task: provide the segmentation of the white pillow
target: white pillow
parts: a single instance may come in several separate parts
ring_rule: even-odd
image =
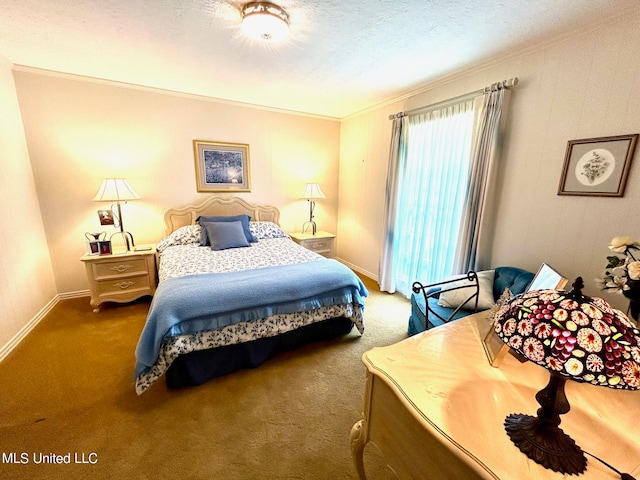
[[[493,288],[495,269],[477,272],[479,287],[478,310],[486,310],[492,308],[495,303],[493,295]],[[474,293],[475,287],[471,286],[467,288],[462,288],[455,290],[441,292],[439,296],[438,305],[450,308],[456,308],[470,296]],[[443,289],[448,289],[454,287],[468,285],[473,285],[473,283],[466,279],[466,274],[463,279],[443,286]],[[462,308],[468,310],[473,310],[475,307],[475,298],[465,303]]]
[[[190,225],[181,227],[159,241],[156,247],[157,253],[162,253],[167,248],[171,246],[192,244],[195,243],[199,244],[200,238],[201,226],[196,224],[197,225]]]
[[[249,228],[254,237],[259,240],[262,239],[283,238],[289,236],[278,225],[272,222],[264,221],[250,221],[249,224]]]

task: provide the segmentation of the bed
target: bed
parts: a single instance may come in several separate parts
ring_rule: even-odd
[[[242,368],[257,367],[278,351],[293,349],[309,341],[330,339],[350,332],[355,325],[361,336],[364,332],[364,301],[367,291],[360,279],[349,269],[338,261],[326,258],[295,243],[279,226],[279,211],[276,207],[252,204],[236,197],[212,197],[200,204],[168,210],[165,214],[165,236],[157,245],[158,275],[159,283],[137,345],[134,379],[136,391],[139,396],[164,375],[170,388],[198,385]]]

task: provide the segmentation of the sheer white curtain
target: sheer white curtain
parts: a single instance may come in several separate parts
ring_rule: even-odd
[[[480,109],[474,133],[474,142],[471,159],[471,169],[466,189],[465,208],[461,225],[458,247],[453,272],[464,273],[470,270],[482,270],[490,267],[490,247],[493,240],[492,224],[494,207],[494,194],[499,161],[501,140],[500,123],[507,106],[511,92],[503,87],[503,81],[488,88],[480,99]]]
[[[450,274],[452,270],[468,180],[474,113],[472,99],[420,114],[402,118],[400,122],[394,122],[393,138],[398,142],[397,147],[392,143],[387,189],[386,228],[387,233],[380,270],[380,285],[382,290],[391,292],[398,291],[407,296],[411,295],[411,284],[418,279],[427,283],[439,280]]]

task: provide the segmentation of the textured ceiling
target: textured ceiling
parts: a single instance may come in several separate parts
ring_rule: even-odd
[[[285,43],[274,45],[253,42],[241,35],[239,7],[246,1],[201,0],[2,0],[0,7],[0,53],[15,64],[171,90],[210,97],[339,118],[413,91],[450,73],[463,70],[478,61],[494,59],[528,47],[588,29],[600,23],[638,9],[638,0],[273,0],[290,13],[291,35]]]

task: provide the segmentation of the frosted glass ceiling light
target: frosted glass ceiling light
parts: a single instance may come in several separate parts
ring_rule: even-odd
[[[252,38],[267,42],[277,42],[285,40],[288,36],[289,30],[289,17],[285,10],[275,4],[268,2],[251,2],[243,6],[241,13],[243,18],[242,23],[242,28],[246,35]]]

